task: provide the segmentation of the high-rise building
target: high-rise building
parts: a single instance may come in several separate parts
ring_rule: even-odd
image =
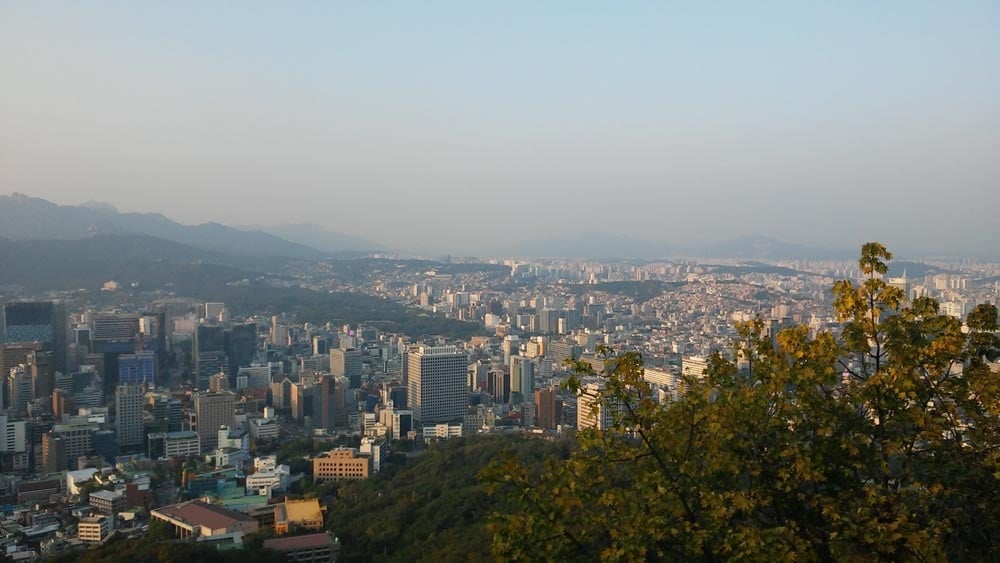
[[[135,341],[140,332],[140,315],[133,313],[106,312],[97,314],[94,318],[92,340],[94,344],[95,351],[103,353],[112,349],[120,353],[135,351]]]
[[[225,331],[225,342],[224,351],[228,360],[229,369],[228,373],[231,377],[230,386],[232,387],[235,382],[235,378],[241,368],[252,365],[257,353],[257,325],[252,323],[234,325],[230,329]]]
[[[539,428],[548,429],[556,429],[558,425],[562,423],[562,410],[563,404],[561,399],[557,395],[555,387],[550,387],[535,390],[534,394],[535,412],[535,426]]]
[[[7,381],[7,396],[9,401],[11,413],[21,416],[26,415],[28,402],[33,399],[33,392],[31,380],[24,363],[11,369]]]
[[[204,305],[204,318],[209,319],[217,322],[225,309],[225,304],[221,302],[206,302]]]
[[[206,325],[199,325],[194,332],[194,340],[192,348],[195,367],[195,385],[197,389],[202,390],[208,389],[210,377],[221,372],[229,373],[229,360],[225,352],[225,331],[222,326]]]
[[[110,395],[117,384],[119,375],[119,359],[122,354],[130,354],[136,352],[140,331],[140,315],[133,313],[106,312],[97,314],[94,318],[92,338],[90,352],[101,355],[102,361],[101,371],[103,384],[102,391],[104,395]]]
[[[678,394],[682,395],[687,392],[688,384],[686,380],[698,380],[707,378],[708,362],[704,357],[696,356],[683,356],[681,366],[681,377],[678,382]]]
[[[164,396],[156,396],[152,399],[153,415],[154,421],[165,421],[165,432],[176,432],[181,431],[183,408],[180,400],[174,399]]]
[[[48,399],[51,395],[52,391],[55,387],[55,372],[53,362],[53,354],[49,352],[36,351],[29,354],[26,360],[26,368],[32,384],[32,397],[35,399]]]
[[[3,401],[2,406],[10,406],[10,396],[7,387],[9,385],[8,378],[11,370],[21,365],[27,365],[29,355],[41,349],[41,343],[28,343],[26,344],[5,344],[0,347],[0,382],[4,388],[3,391]]]
[[[314,356],[317,356],[329,354],[331,349],[330,345],[330,341],[326,336],[317,335],[312,337],[312,352]]]
[[[64,465],[59,469],[65,469],[75,465],[79,457],[93,451],[92,435],[98,428],[97,423],[85,422],[74,422],[74,423],[54,425],[51,432],[54,436],[61,438],[64,455]]]
[[[73,413],[74,406],[71,393],[64,389],[55,389],[52,394],[52,409],[53,415],[56,420],[62,420],[62,417]]]
[[[531,358],[524,356],[512,356],[510,366],[511,403],[518,404],[531,401],[533,396],[535,376],[535,365]]]
[[[65,304],[54,302],[8,302],[3,307],[2,329],[0,336],[3,344],[16,344],[39,343],[41,348],[53,353],[54,369],[63,372],[68,371],[67,365],[68,329]]]
[[[330,350],[330,371],[334,376],[343,377],[347,377],[350,383],[350,388],[359,388],[361,384],[362,370],[362,356],[361,351],[353,348],[342,349],[338,348]]]
[[[141,449],[143,445],[143,390],[140,385],[122,384],[116,388],[116,414],[117,440],[121,450],[130,450]]]
[[[504,339],[501,345],[504,360],[503,361],[504,365],[509,365],[512,357],[518,355],[520,352],[520,338],[515,335],[509,335],[504,337]]]
[[[209,392],[196,392],[194,398],[194,407],[196,414],[196,427],[201,440],[203,451],[214,451],[218,445],[218,430],[220,426],[231,427],[235,425],[235,395],[230,392],[213,393]]]
[[[25,452],[28,444],[27,439],[27,424],[25,421],[13,420],[5,416],[0,416],[0,453],[4,453]]]
[[[291,391],[290,402],[292,417],[298,422],[304,422],[305,418],[313,416],[313,408],[312,399],[314,390],[312,386],[308,386],[301,382],[291,384]]]
[[[43,434],[41,443],[42,461],[41,470],[47,473],[59,472],[68,469],[68,464],[65,446],[65,440],[60,436],[51,431]]]
[[[602,396],[603,388],[596,384],[591,383],[583,386],[580,390],[577,399],[577,428],[581,430],[591,428],[595,428],[599,430],[606,430],[612,428],[615,413],[619,407],[618,403],[606,397]]]
[[[487,383],[487,388],[495,403],[502,404],[509,404],[511,391],[510,378],[510,372],[505,369],[496,369],[488,372]]]
[[[142,351],[132,354],[124,354],[119,356],[117,384],[140,385],[153,386],[155,382],[156,353],[151,351]]]
[[[408,361],[408,402],[416,422],[424,424],[455,421],[465,416],[468,399],[466,380],[468,365],[467,354],[453,346],[430,347],[422,346],[410,353]]]

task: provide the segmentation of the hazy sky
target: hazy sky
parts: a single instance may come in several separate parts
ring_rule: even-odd
[[[18,191],[64,203],[104,200],[126,211],[160,211],[181,222],[270,223],[308,221],[405,248],[472,250],[514,240],[605,230],[660,241],[716,240],[753,232],[816,245],[849,247],[872,238],[897,247],[940,251],[995,248],[1000,238],[1000,2],[594,2],[58,2],[0,0],[0,193]]]

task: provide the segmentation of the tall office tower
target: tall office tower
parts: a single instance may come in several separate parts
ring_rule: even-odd
[[[42,445],[43,435],[50,432],[56,421],[33,419],[28,422],[28,438],[30,454],[29,462],[32,471],[42,471],[44,466],[43,463],[43,450]]]
[[[230,387],[234,386],[236,377],[242,367],[250,366],[254,362],[257,352],[257,328],[255,323],[236,324],[225,332],[225,342],[224,351],[228,358],[230,382]]]
[[[284,410],[290,408],[291,392],[291,387],[293,384],[286,376],[280,381],[273,381],[270,386],[271,388],[272,404],[275,408]]]
[[[67,363],[68,333],[67,317],[65,304],[53,302],[9,302],[4,305],[2,329],[0,333],[0,342],[7,344],[16,344],[39,343],[42,349],[52,352],[55,370],[64,372],[68,371]]]
[[[204,313],[203,318],[207,319],[211,321],[217,322],[225,309],[225,304],[220,302],[206,302],[204,305]]]
[[[324,376],[317,385],[314,397],[314,415],[316,427],[331,432],[335,430],[338,420],[338,416],[344,409],[343,379],[335,376]],[[342,386],[338,394],[338,380]]]
[[[411,352],[408,361],[408,401],[415,420],[423,424],[454,421],[463,417],[467,411],[468,396],[466,377],[468,366],[468,355],[454,346],[428,347],[422,346]]]
[[[60,472],[67,469],[68,465],[65,446],[65,440],[51,431],[43,434],[41,444],[41,470],[47,473],[51,473]],[[36,460],[36,468],[38,467]]]
[[[5,344],[0,347],[0,382],[4,383],[5,388],[10,371],[20,365],[27,365],[29,355],[41,349],[41,343],[28,343],[24,344]],[[10,397],[9,393],[5,393],[3,406],[10,406]]]
[[[538,312],[539,333],[540,332],[547,334],[558,332],[558,322],[560,318],[564,318],[561,310],[557,309],[545,308]]]
[[[521,343],[519,337],[515,335],[507,335],[504,339],[501,345],[504,359],[504,365],[510,365],[511,357],[519,355],[520,351],[520,345]]]
[[[361,351],[353,348],[341,349],[339,348],[330,350],[330,373],[337,377],[347,377],[350,384],[350,388],[355,389],[361,387],[362,367],[362,356]]]
[[[619,404],[605,397],[601,397],[602,387],[596,384],[587,384],[579,390],[577,402],[577,428],[581,430],[591,428],[606,430],[612,427],[615,411],[620,408]]]
[[[49,352],[36,351],[29,354],[26,360],[26,368],[32,384],[32,397],[35,399],[48,399],[51,395],[52,391],[55,387],[55,372],[53,362],[53,354]]]
[[[199,325],[196,329],[194,335],[193,350],[195,369],[195,385],[198,390],[208,389],[210,377],[221,372],[229,372],[228,359],[225,353],[225,334],[223,326]]]
[[[165,432],[174,432],[181,431],[182,417],[183,412],[181,400],[171,399],[165,396],[157,396],[153,401],[153,418],[157,421],[164,421],[166,424]]]
[[[513,404],[521,404],[532,400],[534,390],[535,372],[535,365],[530,358],[523,356],[512,356],[510,367],[510,381],[511,393],[510,402]]]
[[[63,469],[75,466],[80,456],[90,453],[93,449],[92,435],[98,428],[97,423],[83,422],[78,423],[58,424],[53,426],[52,433],[62,439],[65,456]]]
[[[80,352],[80,353],[84,355],[91,352],[92,340],[92,328],[86,324],[79,324],[74,327],[72,331],[73,343],[77,344],[78,350],[85,350]]]
[[[156,353],[151,351],[143,351],[132,354],[124,354],[119,356],[118,377],[117,384],[140,385],[146,384],[147,388],[154,386],[155,380],[156,358]]]
[[[8,375],[7,384],[7,395],[9,402],[11,412],[18,416],[26,416],[28,402],[33,399],[33,392],[31,380],[25,365],[22,364],[11,369]]]
[[[556,387],[552,386],[547,388],[537,389],[534,394],[535,410],[535,423],[536,427],[546,429],[556,429],[558,425],[562,423],[562,413],[563,401],[557,396]]]
[[[52,407],[53,415],[56,420],[62,420],[64,416],[72,414],[74,411],[74,406],[71,394],[67,391],[63,389],[55,389],[52,394]]]
[[[307,386],[301,382],[291,384],[290,389],[291,393],[289,398],[292,418],[298,422],[303,422],[306,416],[312,416],[312,407],[311,403],[312,395],[312,388]]]
[[[707,378],[708,361],[704,357],[696,356],[683,356],[681,363],[681,377],[678,382],[678,394],[682,395],[687,392],[688,384],[687,379],[695,380]]]
[[[141,385],[119,384],[116,390],[116,414],[117,439],[120,449],[126,451],[141,450],[143,445],[143,390]]]
[[[24,421],[11,420],[6,416],[0,416],[0,454],[23,452],[27,452],[28,440],[27,423]]]
[[[104,395],[108,395],[112,393],[118,381],[118,374],[119,359],[122,354],[130,354],[135,352],[140,331],[140,315],[132,313],[99,313],[94,317],[93,324],[94,328],[92,336],[91,349],[92,353],[101,355],[103,363],[101,372],[103,384],[102,390]]]
[[[349,390],[349,382],[347,378],[334,376],[334,410],[335,424],[340,427],[347,426],[349,421],[347,408],[347,398]]]
[[[96,348],[102,347],[106,349],[116,348],[119,353],[132,352],[135,348],[135,341],[140,332],[140,315],[133,313],[104,312],[106,313],[99,313],[94,317],[92,339]],[[103,353],[105,350],[94,350]]]
[[[161,355],[167,351],[166,342],[166,315],[162,312],[154,313],[142,313],[139,319],[139,332],[143,341],[142,349],[155,351]]]
[[[201,439],[202,451],[214,451],[218,446],[218,430],[220,426],[235,427],[235,395],[230,392],[213,393],[204,391],[195,393],[194,400],[194,407],[196,414],[196,429]]]
[[[511,392],[510,387],[510,373],[506,370],[501,368],[489,371],[487,380],[489,393],[493,398],[494,402],[500,404],[509,404]]]
[[[317,335],[312,338],[312,351],[314,356],[327,355],[330,351],[330,342],[328,338],[324,336]]]

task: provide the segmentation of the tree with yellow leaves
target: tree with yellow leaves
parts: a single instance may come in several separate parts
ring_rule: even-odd
[[[845,280],[833,285],[834,307],[844,327],[839,335],[823,332],[813,337],[801,326],[781,331],[774,346],[758,320],[739,324],[734,353],[750,366],[743,370],[716,353],[704,378],[687,379],[685,396],[667,405],[658,404],[644,376],[641,355],[602,348],[605,366],[603,389],[598,404],[616,405],[611,429],[579,431],[577,449],[567,460],[551,460],[539,474],[510,459],[496,463],[483,475],[497,493],[515,500],[521,511],[493,514],[494,552],[500,560],[694,560],[827,561],[990,560],[1000,551],[1000,377],[988,364],[1000,354],[997,307],[980,304],[963,323],[939,313],[937,302],[926,297],[907,304],[906,296],[883,280],[891,254],[877,242],[862,247],[860,284]],[[579,391],[580,378],[572,377],[566,388]],[[582,376],[590,367],[575,365]]]

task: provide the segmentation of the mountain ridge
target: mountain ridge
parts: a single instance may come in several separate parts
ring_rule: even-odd
[[[100,234],[145,235],[210,251],[240,256],[260,258],[282,257],[304,259],[319,259],[325,254],[320,250],[259,231],[246,231],[213,222],[196,225],[183,225],[159,213],[120,213],[113,205],[97,202],[89,202],[82,206],[62,205],[14,191],[12,195],[0,195],[0,237],[12,240],[70,240],[81,239]]]

